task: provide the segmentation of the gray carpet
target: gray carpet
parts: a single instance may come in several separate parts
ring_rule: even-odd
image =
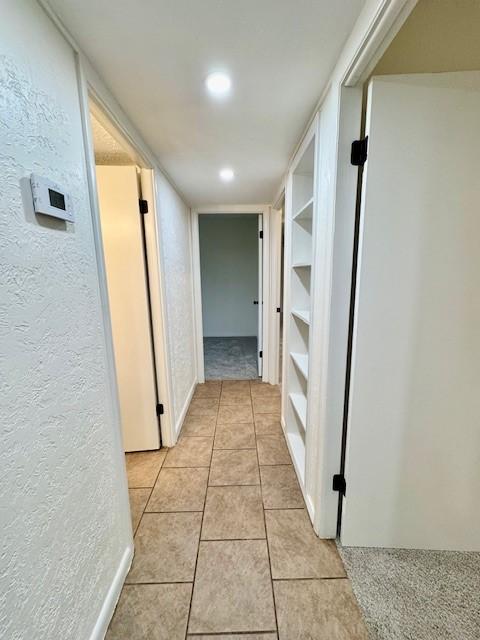
[[[223,338],[209,337],[204,339],[204,347],[205,379],[210,380],[245,379],[254,379],[258,377],[257,356],[257,337],[229,337]]]
[[[364,613],[372,640],[480,640],[480,553],[472,553],[352,548],[338,546],[356,596]]]

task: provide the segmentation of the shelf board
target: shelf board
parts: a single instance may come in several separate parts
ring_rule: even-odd
[[[304,394],[300,393],[290,393],[289,396],[291,402],[296,414],[299,419],[304,431],[306,431],[307,400]]]
[[[299,319],[307,325],[310,325],[310,312],[307,310],[292,309],[291,312],[295,317]]]
[[[310,200],[296,211],[293,216],[293,220],[297,220],[309,218],[313,218],[313,204],[314,200],[313,196]]]
[[[307,381],[308,379],[308,355],[294,352],[291,352],[290,355],[295,364],[300,372]]]
[[[311,268],[311,263],[309,262],[295,262],[297,263],[293,263],[292,266],[294,268]]]

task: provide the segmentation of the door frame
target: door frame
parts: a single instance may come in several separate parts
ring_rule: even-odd
[[[163,276],[163,265],[158,232],[157,195],[155,180],[155,173],[159,170],[154,159],[135,130],[131,125],[119,106],[105,88],[95,72],[81,54],[77,52],[77,64],[79,83],[79,94],[84,143],[86,151],[86,164],[88,185],[91,207],[98,277],[108,358],[107,366],[110,386],[114,401],[115,421],[118,425],[119,437],[121,442],[121,423],[115,362],[103,247],[95,170],[95,159],[90,117],[90,112],[92,105],[96,115],[107,129],[132,155],[141,170],[141,182],[148,192],[142,196],[149,201],[151,216],[145,227],[145,242],[148,249],[147,256],[151,286],[150,296],[153,329],[152,336],[158,400],[165,407],[160,422],[161,446],[173,446],[176,441],[174,426],[172,393],[166,328],[167,324],[165,297],[165,286]]]
[[[263,294],[263,305],[262,322],[263,326],[262,357],[263,362],[262,381],[271,383],[269,362],[271,349],[270,340],[271,333],[270,328],[272,314],[268,312],[271,306],[270,285],[271,274],[270,253],[270,205],[215,205],[192,209],[192,262],[194,301],[194,327],[197,375],[197,382],[203,383],[205,379],[203,340],[202,300],[199,233],[199,214],[216,214],[220,215],[237,214],[252,214],[261,215],[263,222],[263,265],[262,274]]]

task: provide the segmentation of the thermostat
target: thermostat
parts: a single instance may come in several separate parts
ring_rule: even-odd
[[[74,222],[74,215],[70,196],[57,184],[45,178],[32,173],[30,180],[33,198],[34,209],[35,213],[50,216],[71,222]]]

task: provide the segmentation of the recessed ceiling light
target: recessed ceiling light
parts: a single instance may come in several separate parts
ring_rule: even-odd
[[[212,95],[220,97],[226,95],[230,92],[231,86],[231,79],[226,73],[222,72],[213,72],[207,76],[206,82],[206,86],[208,90]]]
[[[234,171],[230,168],[223,168],[219,173],[221,180],[225,182],[229,182],[233,180],[234,176]]]

